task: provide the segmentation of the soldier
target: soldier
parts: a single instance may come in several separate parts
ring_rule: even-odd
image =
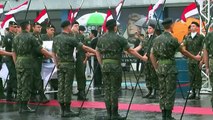
[[[14,94],[18,93],[17,92],[17,82],[15,66],[14,62],[11,56],[6,56],[4,60],[6,63],[7,67],[9,71],[9,79],[7,83],[7,95],[6,100],[9,101],[14,101],[13,93]],[[7,33],[3,40],[3,46],[1,47],[5,47],[5,49],[6,51],[11,52],[12,50],[12,43],[14,39],[15,35],[17,31],[17,23],[13,21],[10,21],[9,24],[9,28],[8,35]]]
[[[58,86],[58,100],[60,104],[61,110],[61,117],[70,117],[79,115],[70,110],[71,98],[72,90],[72,86],[74,77],[75,69],[75,63],[73,55],[74,47],[81,48],[86,51],[91,52],[96,54],[96,51],[84,45],[80,42],[76,41],[76,39],[75,37],[70,35],[72,31],[71,28],[71,24],[69,21],[65,21],[61,23],[62,33],[54,37],[53,44],[53,48],[54,60],[56,64],[58,71],[57,70],[59,83]],[[78,24],[74,24],[72,28],[78,29]]]
[[[55,30],[55,26],[49,23],[47,26],[46,30],[46,34],[42,34],[41,37],[42,40],[45,41],[52,41],[54,36]]]
[[[0,78],[0,99],[4,99],[5,98],[3,85],[2,78]],[[12,56],[12,53],[11,52],[7,52],[2,50],[0,50],[0,55],[3,55]],[[0,56],[0,69],[1,71],[2,63],[2,56]]]
[[[185,49],[194,55],[196,55],[202,51],[203,42],[204,36],[198,33],[199,25],[197,22],[192,22],[190,26],[190,33],[185,37],[183,41],[184,49]],[[190,78],[190,86],[192,90],[192,92],[189,97],[189,99],[199,99],[200,97],[199,95],[202,83],[201,72],[200,68],[199,67],[199,62],[198,62],[195,60],[189,58],[188,61],[188,66]]]
[[[142,97],[145,98],[156,98],[156,91],[159,87],[158,80],[156,73],[152,64],[150,60],[151,59],[147,59],[149,60],[145,63],[145,69],[144,69],[146,80],[145,78],[146,84],[147,89],[148,87],[148,93],[144,96]],[[148,33],[144,40],[141,42],[139,46],[134,49],[137,51],[138,51],[142,49],[144,50],[148,57],[150,56],[150,51],[154,41],[153,40],[158,36],[155,33],[155,25],[153,24],[149,24],[148,27],[147,33],[148,31]],[[153,91],[153,95],[152,93]]]
[[[42,54],[37,52],[33,52],[34,64],[34,76],[32,89],[33,89],[31,97],[30,102],[36,102],[38,101],[36,97],[37,92],[37,90],[40,97],[39,101],[43,103],[45,103],[49,102],[49,101],[44,94],[43,85],[43,81],[41,75],[42,64],[43,56]],[[37,42],[40,45],[38,46],[42,46],[43,42],[41,38],[40,31],[41,33],[41,25],[37,22],[36,21],[33,25],[32,30],[33,28],[33,33],[32,33],[34,37],[35,37]]]
[[[85,92],[86,83],[85,70],[85,64],[83,62],[85,58],[85,53],[82,48],[78,48],[77,50],[76,57],[76,76],[77,82],[78,94],[77,92],[78,98],[76,99],[81,100],[87,100]],[[75,21],[73,24],[72,32],[76,35],[76,40],[79,42],[84,43],[84,35],[85,27],[83,26],[79,26],[79,30],[78,27],[75,27],[79,25],[78,22]]]
[[[107,111],[107,119],[114,120],[124,120],[125,118],[126,117],[121,117],[118,113],[118,100],[119,92],[121,89],[122,75],[121,58],[123,50],[124,50],[133,55],[141,59],[142,60],[147,60],[147,56],[142,56],[135,51],[136,50],[131,49],[126,39],[116,34],[118,28],[116,24],[116,20],[113,19],[108,21],[107,20],[106,27],[108,29],[108,33],[104,34],[99,40],[96,48],[98,52],[99,56],[103,57],[101,62],[98,57],[98,59],[101,65],[102,69],[103,81],[105,96],[105,103]]]
[[[211,84],[212,90],[213,88],[213,38],[212,40],[213,36],[213,31],[209,33],[208,33],[204,40],[204,47],[203,51],[204,55],[204,62],[206,66],[206,74],[210,75],[209,76],[209,77]],[[212,99],[211,97],[212,109],[213,107],[213,89],[212,91]]]
[[[13,44],[13,52],[15,53],[16,59],[14,59],[16,65],[17,79],[18,80],[17,83],[18,83],[17,88],[17,97],[20,105],[19,108],[19,113],[26,113],[24,112],[31,113],[36,111],[34,110],[27,106],[30,96],[32,90],[31,86],[32,86],[34,70],[33,69],[34,66],[33,65],[34,61],[33,56],[33,52],[40,52],[46,56],[47,57],[51,57],[51,54],[46,50],[41,47],[38,43],[36,39],[30,32],[31,27],[29,21],[22,21],[20,25],[22,29],[22,32],[18,35],[15,38]]]
[[[172,116],[172,112],[174,104],[175,99],[176,87],[177,71],[176,67],[175,58],[174,56],[177,50],[178,50],[184,55],[192,59],[199,60],[202,58],[199,55],[195,56],[193,55],[183,48],[183,46],[179,44],[177,39],[173,37],[171,33],[172,31],[172,23],[173,25],[172,19],[168,18],[162,22],[162,24],[165,30],[160,36],[156,37],[153,44],[153,48],[151,50],[150,58],[155,69],[158,77],[159,82],[160,98],[160,108],[162,111],[162,116],[163,120],[175,120]]]

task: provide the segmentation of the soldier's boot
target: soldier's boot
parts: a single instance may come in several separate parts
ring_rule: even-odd
[[[60,104],[61,112],[61,117],[67,117],[64,115],[65,107],[64,103],[58,103]]]
[[[64,115],[68,117],[78,117],[79,115],[79,114],[75,112],[70,109],[70,103],[65,103],[65,108]]]
[[[88,98],[86,98],[86,95],[84,90],[80,91],[79,91],[77,100],[86,100],[87,102]]]
[[[195,94],[196,92],[195,99],[200,99],[200,89],[196,89]]]
[[[166,111],[164,110],[162,110],[162,120],[166,120]]]
[[[196,97],[196,93],[195,89],[192,89],[192,93],[189,95],[188,99],[195,99]]]
[[[43,91],[39,92],[40,99],[38,100],[42,103],[45,104],[49,102],[49,101],[45,95]]]
[[[152,93],[152,88],[150,87],[148,87],[148,93],[144,96],[142,97],[144,98],[148,98]]]
[[[39,102],[36,96],[36,93],[32,93],[30,97],[30,98],[29,102],[34,103]]]
[[[126,117],[124,117],[118,114],[118,107],[114,107],[112,111],[112,120],[126,120]]]
[[[156,96],[157,93],[157,90],[155,88],[152,93],[148,98],[151,99],[156,99],[157,94]]]
[[[29,102],[25,101],[23,102],[21,102],[20,105],[19,109],[19,113],[35,113],[36,111],[35,110],[30,108],[27,104]]]
[[[3,85],[2,79],[0,77],[0,99],[4,99],[5,98]]]
[[[166,112],[165,111],[166,119],[164,120],[177,120],[173,117],[172,116],[172,110],[165,110]]]

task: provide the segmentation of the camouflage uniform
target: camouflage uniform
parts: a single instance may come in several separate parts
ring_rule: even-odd
[[[159,82],[160,98],[160,106],[161,110],[169,110],[171,113],[171,111],[173,108],[175,100],[176,88],[177,70],[174,56],[176,52],[180,45],[179,46],[178,40],[173,37],[169,32],[165,32],[163,33],[155,39],[155,41],[153,45],[153,49],[152,51],[154,55],[158,61],[158,67],[156,71],[158,78]]]
[[[47,100],[46,96],[44,95],[43,86],[43,81],[41,75],[42,64],[43,56],[42,54],[37,52],[33,52],[34,66],[34,77],[32,87],[33,88],[32,95],[32,99],[30,100],[34,101],[36,99],[35,95],[36,97],[37,90],[40,96],[43,101],[43,102]],[[43,42],[42,43],[41,35],[38,33],[33,33],[33,35],[36,39],[38,45],[41,46],[42,46]]]
[[[17,80],[15,66],[13,59],[11,56],[5,56],[5,59],[4,59],[6,63],[7,67],[9,71],[9,79],[7,83],[7,100],[10,100],[8,101],[12,100],[12,93],[15,93],[16,95],[17,89]],[[4,37],[3,43],[3,47],[5,47],[5,50],[9,52],[13,51],[12,50],[12,43],[14,39],[15,35],[14,33],[10,32]]]
[[[199,92],[200,88],[201,90],[202,81],[201,74],[201,70],[199,68],[199,62],[198,62],[195,60],[189,58],[188,61],[188,65],[190,80],[191,88],[193,92],[189,98],[195,98],[196,94],[195,92],[196,92],[195,90],[198,90],[197,92],[200,93]],[[192,38],[190,33],[188,36],[187,35],[183,41],[183,45],[185,46],[187,51],[188,51],[194,55],[196,55],[201,51],[202,51],[203,42],[204,36],[197,33],[194,38]]]
[[[13,44],[13,50],[16,54],[17,55],[16,66],[17,75],[18,85],[17,95],[18,101],[22,101],[25,102],[26,105],[28,100],[29,100],[32,89],[31,89],[33,78],[33,67],[34,60],[32,56],[33,52],[35,51],[39,53],[42,47],[38,45],[36,40],[35,37],[32,36],[32,34],[25,31],[21,31],[23,32],[17,36],[16,37]]]
[[[102,76],[104,88],[105,96],[105,103],[107,110],[108,117],[109,115],[116,116],[118,115],[118,100],[119,92],[121,89],[122,75],[122,71],[121,62],[122,54],[123,50],[125,50],[129,49],[130,46],[128,45],[127,40],[113,32],[108,32],[100,38],[97,44],[97,48],[96,48],[100,53],[102,57],[102,61],[103,63],[101,69],[102,67]]]
[[[75,38],[66,33],[62,33],[53,38],[53,52],[56,53],[56,54],[58,58],[58,67],[57,65],[58,71],[57,70],[58,76],[58,82],[59,80],[58,89],[58,99],[59,103],[64,104],[64,103],[70,105],[72,89],[73,79],[74,79],[75,67],[75,62],[73,56],[74,47],[81,47],[83,44],[76,41]]]
[[[146,82],[146,86],[151,92],[153,88],[154,90],[155,88],[155,90],[159,88],[158,79],[156,73],[152,64],[150,60],[149,58],[147,62],[145,62],[145,66],[144,70],[146,78],[145,80]],[[148,57],[150,56],[150,51],[154,41],[153,42],[154,38],[158,37],[155,35],[151,35],[153,36],[148,37],[150,36],[145,37],[144,41],[140,43],[142,44],[139,45],[141,45],[143,50],[144,50]]]
[[[85,53],[82,48],[78,48],[77,50],[76,57],[76,74],[77,72],[76,76],[78,87],[78,91],[79,91],[78,95],[78,99],[81,100],[85,99],[85,90],[86,84],[85,69],[85,64],[83,64],[83,62],[86,56],[85,57]],[[84,43],[84,36],[80,34],[79,35],[78,33],[76,38],[78,42],[80,42]]]
[[[209,71],[210,71],[209,75],[211,83],[211,87],[213,88],[213,38],[212,40],[213,36],[213,32],[209,33],[208,33],[204,40],[204,49],[206,49],[208,53],[209,59]],[[212,91],[212,99],[211,97],[212,107],[213,105],[213,89]]]
[[[54,38],[50,38],[47,34],[42,34],[41,37],[42,40],[45,41],[52,41],[53,39]]]

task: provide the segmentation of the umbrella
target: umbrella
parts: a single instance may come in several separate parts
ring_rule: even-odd
[[[106,14],[105,13],[95,12],[93,13],[89,13],[82,16],[78,19],[77,20],[80,24],[85,26],[89,26],[93,25],[98,26],[103,24],[106,17]],[[111,15],[108,19],[113,19]]]

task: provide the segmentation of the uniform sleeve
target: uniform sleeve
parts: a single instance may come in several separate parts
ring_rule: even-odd
[[[38,43],[35,37],[31,35],[32,45],[34,46],[32,46],[35,51],[35,52],[40,53],[40,51],[42,48],[43,47],[39,44]]]
[[[187,46],[187,36],[184,36],[182,43],[182,45]]]
[[[210,38],[210,35],[208,33],[207,35],[204,39],[204,42],[203,49],[208,50],[209,50],[209,47],[208,42]]]
[[[53,39],[52,52],[56,53],[57,49],[56,44],[57,46],[57,37],[54,37]]]
[[[180,46],[179,42],[178,44],[178,39],[174,38],[173,41],[173,45],[176,50],[177,52]]]
[[[76,47],[77,48],[81,48],[83,45],[83,43],[78,41],[75,39],[76,37],[72,38],[70,39],[72,39],[70,43],[70,45]]]
[[[12,43],[12,52],[18,53],[17,52],[17,42],[19,38],[17,37],[15,37],[13,42]]]
[[[9,37],[10,36],[6,35],[3,40],[2,42],[2,46],[3,48],[7,46]]]
[[[130,47],[129,43],[128,45],[128,40],[124,38],[121,38],[121,43],[122,47],[125,51],[129,49]]]

